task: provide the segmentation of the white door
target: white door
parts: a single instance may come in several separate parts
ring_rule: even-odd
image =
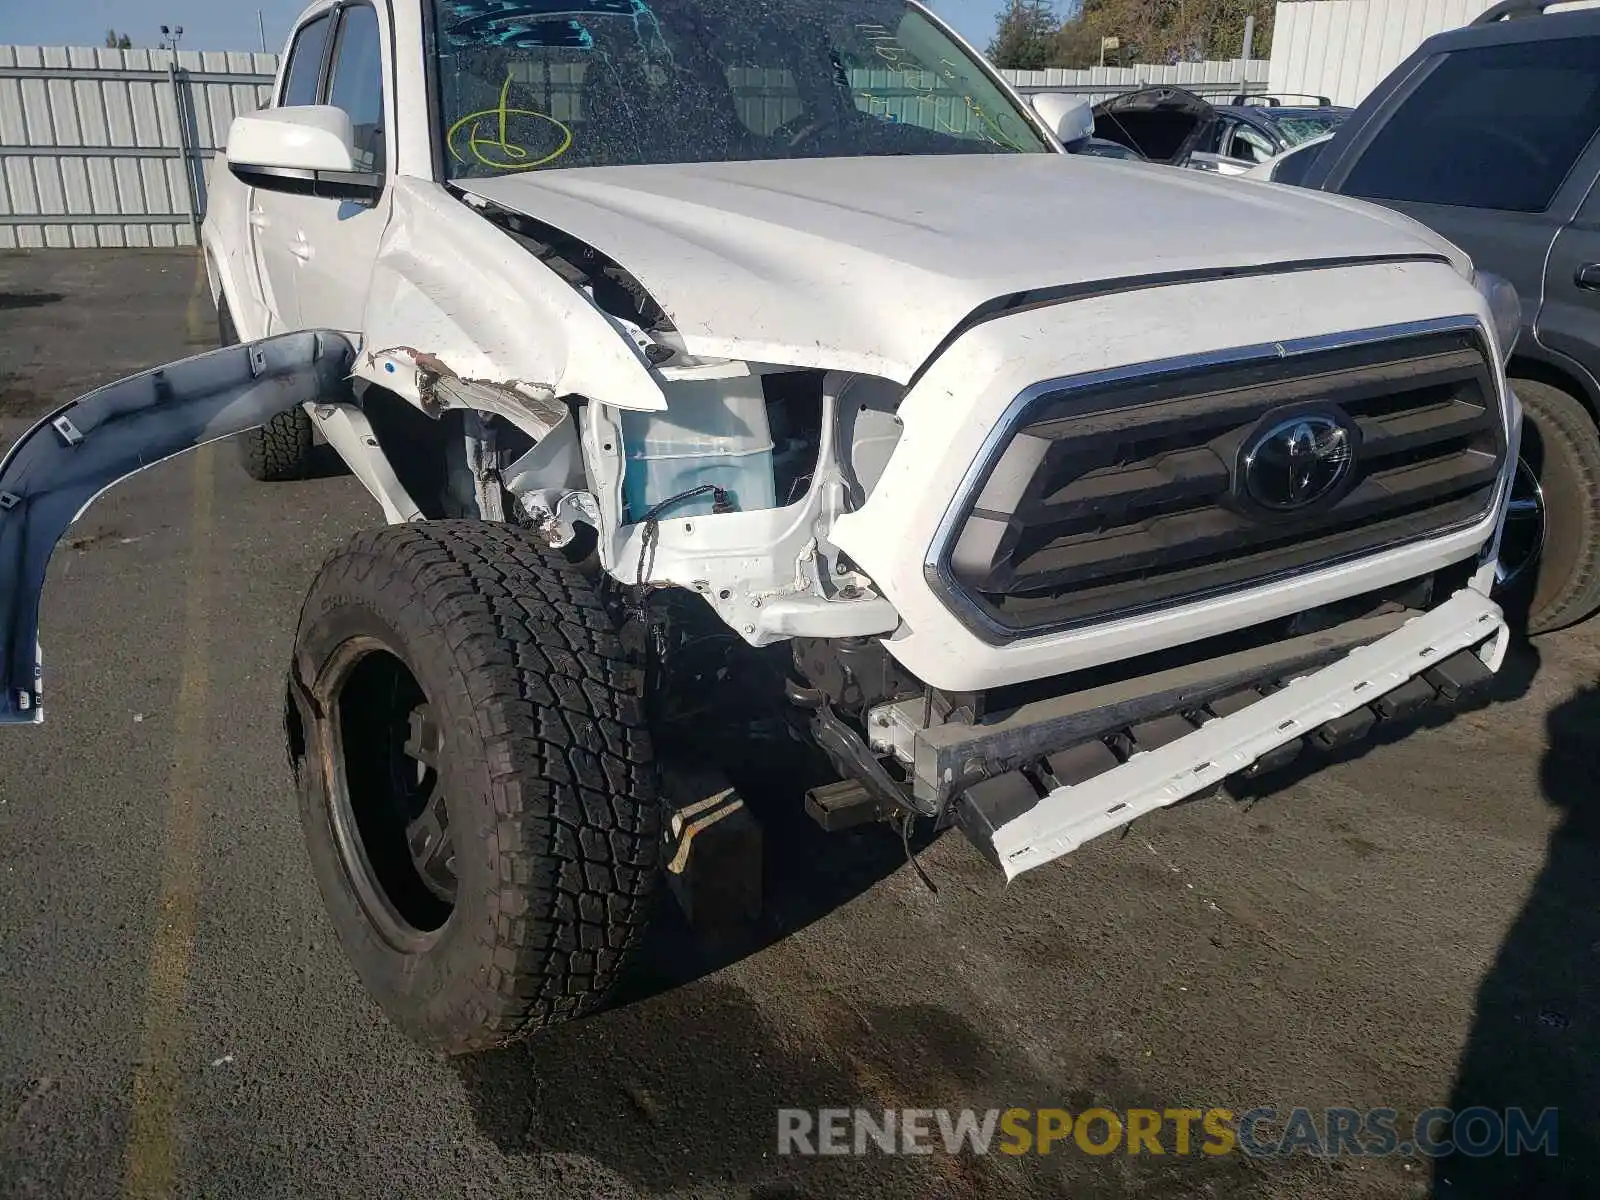
[[[296,206],[301,198],[258,188],[251,191],[248,208],[251,236],[264,293],[263,300],[273,318],[273,332],[301,328],[296,288],[302,260],[298,257]],[[308,20],[296,33],[276,107],[316,104],[320,93],[323,66],[335,16],[330,9]]]
[[[334,330],[359,335],[379,240],[389,219],[389,191],[376,204],[317,197],[294,197],[294,241],[290,251],[299,262],[299,325],[306,330]],[[326,103],[347,111],[354,136],[355,169],[386,177],[389,172],[389,133],[386,116],[391,111],[384,100],[384,51],[389,44],[376,9],[369,2],[342,6],[324,93]]]
[[[293,205],[293,236],[291,251],[298,263],[297,293],[300,328],[327,328],[357,335],[362,330],[365,305],[373,265],[390,210],[388,189],[376,203],[307,196],[288,197]],[[384,53],[387,43],[376,8],[363,1],[341,7],[322,102],[344,109],[351,117],[356,169],[387,178],[391,140],[386,122]]]

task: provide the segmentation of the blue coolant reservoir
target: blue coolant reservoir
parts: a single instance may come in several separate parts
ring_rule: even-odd
[[[775,508],[771,431],[760,376],[673,383],[666,388],[668,411],[660,413],[622,410],[621,425],[625,456],[624,499],[628,522],[638,522],[656,504],[706,483],[727,490],[736,511],[748,511]],[[705,494],[673,505],[663,518],[712,512],[713,495]]]

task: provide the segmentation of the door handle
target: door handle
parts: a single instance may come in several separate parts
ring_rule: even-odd
[[[248,220],[251,227],[257,230],[261,230],[269,228],[270,222],[268,217],[265,212],[258,210],[253,210],[249,213]]]
[[[1600,290],[1600,263],[1583,263],[1575,270],[1574,281],[1577,287],[1584,290]]]
[[[309,261],[313,255],[313,249],[310,243],[305,239],[304,235],[300,235],[289,246],[290,253],[298,260],[304,262]]]

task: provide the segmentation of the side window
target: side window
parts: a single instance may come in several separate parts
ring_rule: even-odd
[[[357,169],[382,174],[386,171],[382,44],[376,11],[368,5],[358,5],[344,10],[335,52],[328,103],[347,112],[351,117]]]
[[[331,17],[324,14],[303,26],[294,39],[279,107],[317,104],[317,93],[322,61],[331,25]]]
[[[1253,164],[1263,162],[1272,157],[1275,151],[1270,140],[1258,130],[1241,124],[1235,131],[1228,152],[1229,157]]]
[[[1600,125],[1600,54],[1593,39],[1558,39],[1458,50],[1439,60],[1372,140],[1338,190],[1358,197],[1525,212],[1545,211]]]
[[[793,71],[781,68],[767,69],[757,66],[728,68],[726,72],[736,111],[742,124],[753,134],[769,138],[777,130],[802,117],[807,110]]]

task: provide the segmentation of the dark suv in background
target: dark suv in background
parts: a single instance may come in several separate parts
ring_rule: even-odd
[[[1531,633],[1572,625],[1600,608],[1600,198],[1600,9],[1545,13],[1556,0],[1504,0],[1467,27],[1434,36],[1388,76],[1331,137],[1276,159],[1264,177],[1379,202],[1425,223],[1469,253],[1476,267],[1511,280],[1522,302],[1523,327],[1507,369],[1525,412],[1521,466],[1502,545],[1502,581],[1509,607],[1521,609]]]

